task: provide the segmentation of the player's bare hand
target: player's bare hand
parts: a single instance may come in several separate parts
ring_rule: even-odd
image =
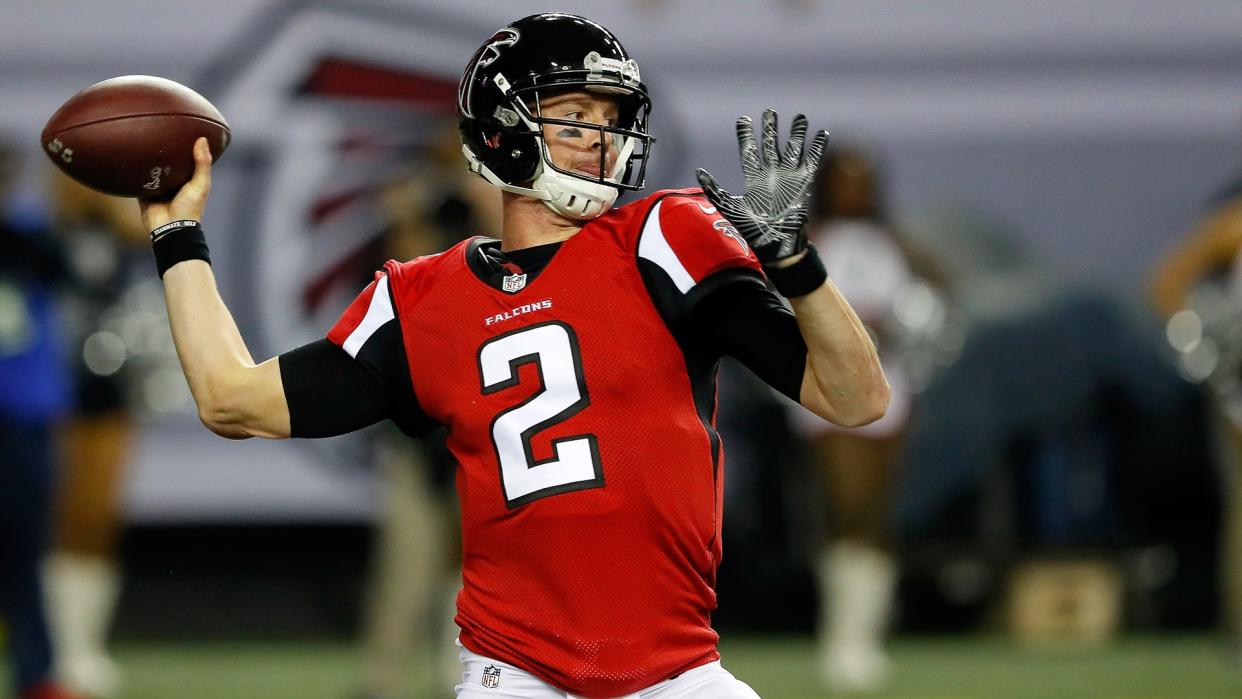
[[[145,228],[149,231],[173,221],[182,220],[200,221],[210,192],[212,155],[206,138],[200,138],[195,141],[193,153],[195,168],[193,176],[171,199],[139,199],[139,206]]]

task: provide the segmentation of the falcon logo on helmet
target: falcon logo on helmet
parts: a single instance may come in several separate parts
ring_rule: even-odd
[[[461,113],[470,118],[474,116],[470,111],[471,98],[470,91],[475,83],[477,76],[477,71],[490,65],[500,57],[502,48],[514,45],[520,40],[520,33],[512,27],[505,27],[494,34],[476,53],[469,65],[472,69],[469,79],[463,78],[459,85],[458,98],[458,106]]]
[[[637,65],[609,30],[583,17],[564,13],[544,13],[525,17],[498,31],[481,46],[465,69],[458,91],[458,113],[464,153],[470,170],[502,190],[540,199],[560,215],[579,220],[593,219],[608,210],[622,191],[641,190],[652,143],[647,124],[652,105]],[[555,166],[543,137],[543,124],[570,124],[577,129],[598,131],[601,143],[610,143],[617,156],[611,168],[603,167],[604,155],[601,150],[601,166],[597,175]],[[541,97],[574,90],[611,94],[618,97],[619,117],[613,126],[542,117],[537,106]]]

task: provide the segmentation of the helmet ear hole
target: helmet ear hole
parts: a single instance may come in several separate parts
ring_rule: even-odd
[[[493,154],[489,161],[489,165],[495,174],[507,182],[517,183],[530,181],[537,176],[542,159],[537,138],[530,134],[501,131],[496,133],[493,139],[486,142]]]
[[[518,183],[532,180],[538,173],[541,157],[536,136],[531,133],[507,129],[493,122],[478,120],[473,123],[463,120],[460,125],[460,132],[464,146],[499,178],[506,183]]]

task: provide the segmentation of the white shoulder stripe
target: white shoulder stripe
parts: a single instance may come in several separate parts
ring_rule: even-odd
[[[384,324],[395,317],[388,288],[388,279],[386,275],[381,277],[377,283],[367,311],[360,324],[349,335],[341,347],[352,357],[356,358],[357,354],[369,338]]]
[[[664,270],[670,277],[680,292],[684,294],[695,286],[695,282],[665,238],[660,221],[660,211],[663,201],[656,203],[650,212],[641,235],[638,252],[639,257],[652,261]]]

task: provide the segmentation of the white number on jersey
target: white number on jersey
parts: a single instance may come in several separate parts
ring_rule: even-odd
[[[595,434],[586,434],[563,437],[552,441],[554,457],[541,461],[534,460],[530,441],[535,434],[576,414],[590,404],[583,373],[576,335],[569,326],[556,320],[520,329],[488,340],[479,350],[478,359],[483,395],[491,394],[519,384],[519,366],[534,362],[544,388],[521,403],[498,414],[492,422],[491,435],[500,466],[501,482],[507,505],[513,508],[546,496],[604,486],[604,481]]]

